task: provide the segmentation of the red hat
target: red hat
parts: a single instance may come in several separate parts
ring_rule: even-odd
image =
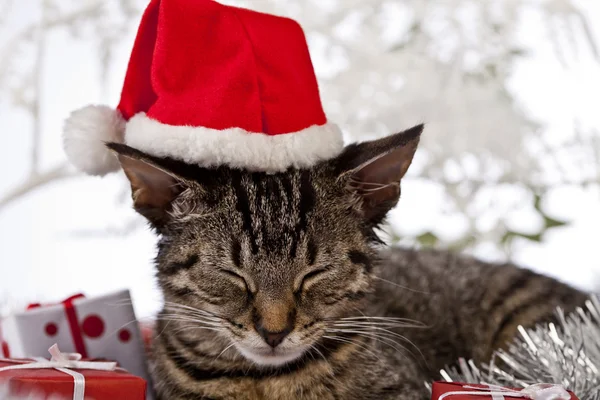
[[[104,142],[122,142],[154,156],[175,158],[189,163],[210,167],[222,165],[258,171],[281,171],[291,167],[308,167],[322,160],[336,156],[344,145],[339,127],[327,121],[320,99],[318,87],[302,28],[293,20],[220,4],[211,0],[152,0],[143,15],[126,74],[120,102],[116,110],[105,106],[88,106],[72,113],[65,123],[64,148],[71,162],[86,173],[102,175],[119,169],[118,161],[104,146]]]

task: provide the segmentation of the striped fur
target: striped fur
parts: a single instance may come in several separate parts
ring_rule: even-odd
[[[322,399],[428,399],[423,382],[438,378],[437,370],[463,356],[486,362],[493,349],[503,346],[513,337],[519,324],[528,325],[552,318],[554,308],[559,304],[568,311],[583,303],[585,295],[559,282],[507,264],[497,266],[447,252],[383,249],[374,231],[387,211],[397,203],[400,191],[397,184],[410,162],[418,137],[404,135],[381,142],[349,147],[339,157],[306,170],[291,169],[277,174],[255,173],[224,168],[209,170],[175,161],[150,157],[120,144],[111,147],[127,160],[120,160],[132,182],[136,208],[149,219],[161,236],[158,247],[157,278],[165,298],[153,345],[152,373],[159,399]],[[161,189],[157,184],[139,187],[164,172],[156,181],[168,184]],[[364,171],[369,159],[377,160],[377,169]],[[146,165],[136,170],[138,160]],[[156,169],[148,174],[148,164]]]

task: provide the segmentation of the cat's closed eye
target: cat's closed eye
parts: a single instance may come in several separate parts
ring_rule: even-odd
[[[316,281],[323,277],[323,274],[329,271],[330,267],[328,267],[317,269],[310,271],[304,275],[302,277],[298,282],[294,291],[296,294],[300,294],[304,291],[308,290]]]
[[[218,271],[227,276],[229,280],[241,289],[245,291],[249,294],[253,294],[253,293],[250,286],[245,278],[238,274],[230,270],[226,269],[218,269],[220,270]]]

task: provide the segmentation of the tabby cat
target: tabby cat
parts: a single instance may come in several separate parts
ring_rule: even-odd
[[[400,198],[400,183],[414,156],[423,126],[418,126],[382,139],[347,146],[339,156],[308,169],[293,169],[273,174],[251,172],[223,167],[208,169],[169,159],[153,157],[122,144],[110,144],[130,181],[136,210],[146,217],[159,234],[157,276],[165,298],[153,345],[152,375],[159,399],[428,399],[424,382],[438,378],[439,369],[463,356],[482,362],[514,336],[518,324],[528,325],[552,318],[554,306],[562,305],[567,311],[584,302],[585,295],[559,282],[510,265],[493,265],[445,252],[382,248],[375,231]]]

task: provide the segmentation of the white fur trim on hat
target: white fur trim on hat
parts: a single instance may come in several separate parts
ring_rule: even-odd
[[[125,121],[119,111],[107,106],[91,105],[73,112],[65,122],[63,134],[63,146],[69,160],[80,170],[90,175],[102,175],[119,170],[120,165],[116,157],[110,151],[105,144],[109,142],[123,142],[123,136],[125,129]]]
[[[254,171],[277,172],[292,167],[300,168],[313,166],[320,161],[337,156],[343,150],[343,138],[340,129],[334,124],[314,125],[297,132],[271,136],[261,133],[250,133],[240,128],[232,128],[221,130],[199,127],[167,125],[150,118],[144,113],[138,113],[127,122],[125,130],[125,144],[154,156],[175,158],[190,164],[196,164],[207,167],[226,165],[233,168],[242,168]]]

